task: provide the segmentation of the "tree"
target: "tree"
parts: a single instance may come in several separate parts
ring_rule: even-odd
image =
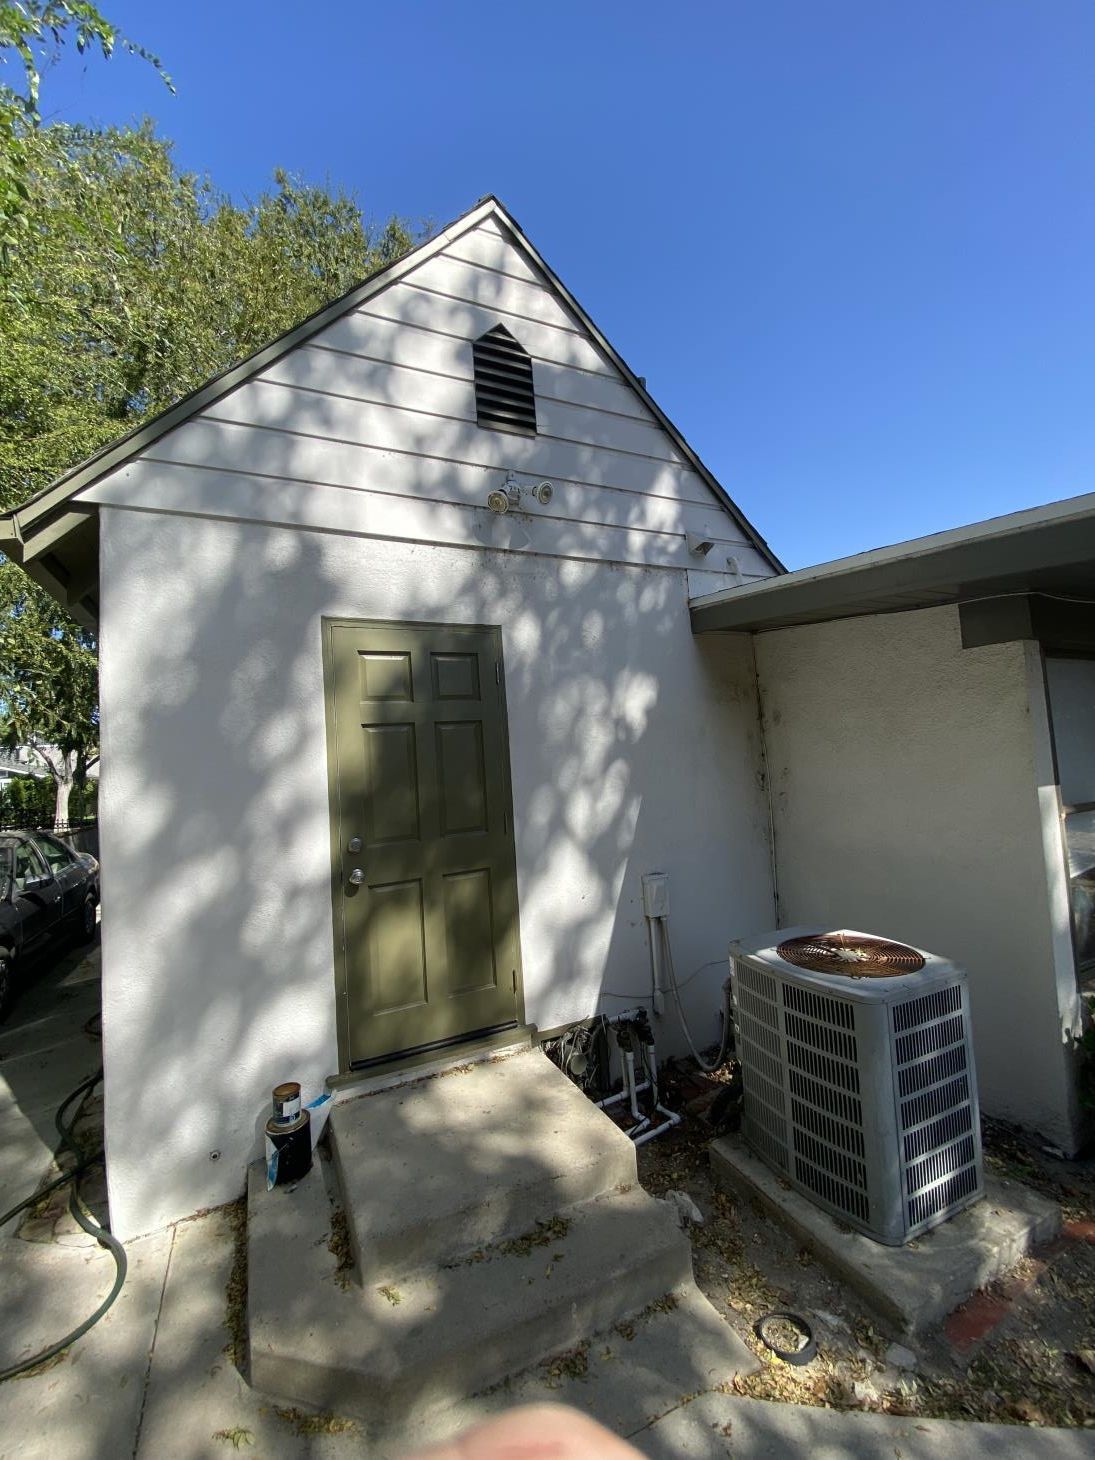
[[[41,128],[27,136],[28,219],[0,289],[0,509],[16,505],[88,455],[266,343],[412,247],[416,232],[398,217],[373,227],[350,196],[275,173],[275,190],[238,206],[204,178],[178,171],[169,145],[147,124],[137,129],[97,131],[62,125]],[[12,563],[0,564],[0,740],[50,746],[59,818],[98,746],[94,686],[95,642]]]
[[[83,782],[87,771],[98,759],[97,667],[94,635],[64,617],[55,604],[12,564],[6,563],[0,571],[2,590],[11,595],[7,614],[0,622],[0,650],[3,741],[10,750],[21,745],[34,747],[49,771],[55,786],[54,818],[58,824],[68,821],[72,789]]]
[[[40,76],[44,65],[56,58],[67,35],[72,34],[79,54],[96,48],[108,59],[117,45],[153,64],[171,91],[175,89],[156,56],[120,33],[89,0],[0,0],[0,62],[14,63],[23,85],[0,82],[0,264],[6,264],[28,223],[27,211],[31,200],[28,182],[27,136],[40,124],[39,103]]]

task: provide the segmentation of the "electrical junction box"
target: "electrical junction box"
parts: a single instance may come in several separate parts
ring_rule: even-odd
[[[669,912],[668,881],[667,873],[655,872],[642,875],[643,908],[644,914],[647,918],[666,918]]]

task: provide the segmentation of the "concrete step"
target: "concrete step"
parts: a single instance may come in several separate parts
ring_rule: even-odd
[[[328,1248],[334,1190],[329,1165],[321,1158],[308,1178],[291,1191],[266,1192],[261,1162],[251,1166],[248,1197],[249,1313],[252,1383],[276,1397],[361,1416],[373,1436],[452,1405],[647,1308],[671,1291],[692,1287],[690,1247],[671,1211],[637,1187],[597,1197],[567,1211],[548,1234],[534,1227],[530,1238],[479,1249],[448,1266],[435,1264],[394,1282],[340,1285],[335,1256]]]
[[[565,1208],[637,1181],[633,1143],[537,1049],[473,1065],[336,1104],[330,1119],[332,1144],[360,1281],[366,1284],[385,1281],[528,1230]]]
[[[755,1373],[761,1366],[758,1359],[692,1282],[668,1294],[669,1301],[591,1338],[576,1352],[535,1366],[484,1393],[471,1396],[465,1402],[408,1422],[392,1446],[373,1446],[369,1460],[397,1460],[412,1449],[451,1440],[465,1428],[517,1406],[551,1402],[571,1405],[605,1425],[611,1432],[633,1439],[646,1455],[649,1426],[703,1394],[723,1394],[736,1375]]]

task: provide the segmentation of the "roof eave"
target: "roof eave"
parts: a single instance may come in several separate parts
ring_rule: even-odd
[[[1089,495],[974,524],[965,528],[793,572],[780,578],[694,599],[690,605],[693,632],[760,631],[876,613],[906,611],[986,597],[1073,592],[1095,596],[1095,495]]]
[[[429,240],[320,309],[282,335],[209,380],[152,418],[111,442],[67,472],[16,509],[25,525],[49,514],[153,443],[281,358],[298,345],[422,263],[495,211],[505,214],[495,199],[483,200]]]

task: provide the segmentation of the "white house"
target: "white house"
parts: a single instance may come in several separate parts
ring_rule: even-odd
[[[12,751],[0,751],[0,788],[15,780],[30,778],[39,778],[47,773],[36,751],[27,746],[20,746]]]
[[[1011,1066],[1018,1039],[989,1015],[992,981],[975,985],[974,1022],[986,1030],[984,1106],[1028,1115],[1062,1142],[1079,1132],[1065,1042],[1077,1019],[1062,846],[1052,844],[1050,739],[1029,642],[963,654],[949,607],[879,630],[784,616],[794,627],[770,634],[789,575],[501,206],[490,197],[425,245],[0,520],[0,544],[78,616],[99,623],[103,762],[100,798],[106,1135],[112,1225],[123,1239],[239,1195],[274,1084],[290,1077],[315,1087],[568,1023],[650,998],[650,953],[640,894],[643,873],[668,873],[672,941],[687,1012],[702,1038],[714,1034],[730,938],[784,921],[861,925],[960,957],[1005,959],[1001,984],[1047,1049],[1035,1064]],[[879,894],[880,863],[929,863],[917,904],[944,896],[945,863],[984,843],[969,882],[1010,837],[1024,910],[966,901],[937,921],[906,916],[900,896]],[[889,661],[935,730],[902,755],[886,694]],[[936,788],[915,809],[887,815],[887,755],[904,781]],[[1023,801],[1004,838],[982,818],[1000,788]],[[986,750],[999,775],[981,777],[976,731],[1000,717]],[[968,933],[968,927],[1006,918],[990,949]],[[657,1019],[662,1049],[681,1047],[675,1017]],[[858,662],[874,674],[875,699],[864,711]],[[947,697],[976,695],[964,716]],[[939,784],[936,751],[954,761]]]
[[[112,1224],[124,1238],[237,1195],[274,1082],[291,1077],[313,1084],[489,1032],[554,1029],[650,988],[649,960],[640,875],[667,871],[680,976],[712,963],[685,991],[696,1017],[714,1029],[726,944],[735,931],[773,919],[752,648],[694,639],[688,616],[690,595],[780,571],[778,562],[500,205],[489,198],[418,250],[65,479],[8,521],[8,547],[73,609],[99,621],[103,766],[100,793],[106,1130]],[[504,515],[486,506],[506,486],[521,495]]]
[[[1095,968],[1095,498],[1086,495],[694,600],[693,628],[704,637],[754,635],[771,787],[779,920],[784,926],[837,920],[943,952],[968,970],[981,1104],[987,1112],[1034,1129],[1070,1153],[1084,1141],[1091,1116],[1078,1105],[1076,1041],[1085,1021],[1080,992]]]

